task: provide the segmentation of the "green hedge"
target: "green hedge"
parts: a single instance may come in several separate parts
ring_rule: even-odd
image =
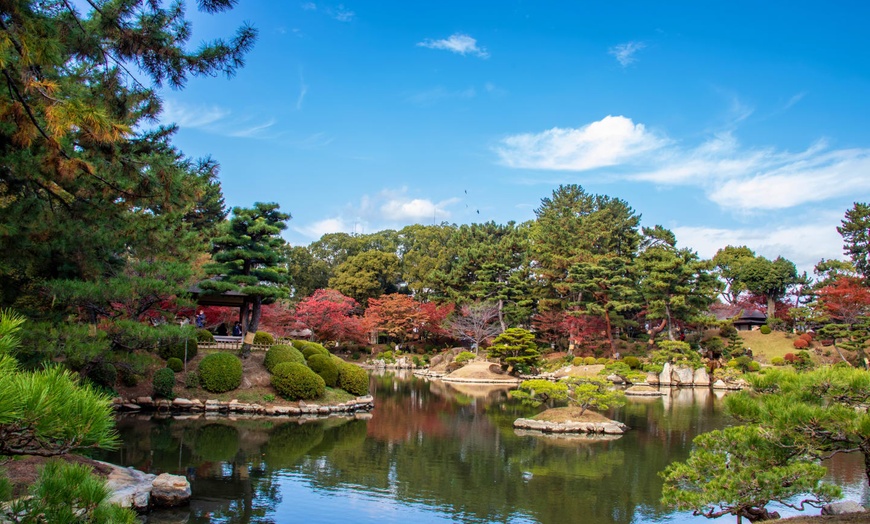
[[[201,328],[197,329],[196,336],[198,342],[204,342],[208,343],[210,342],[214,342],[214,337],[212,333],[206,329]]]
[[[474,353],[467,351],[463,351],[456,355],[453,361],[459,363],[464,363],[475,359],[477,357]]]
[[[240,359],[236,356],[230,353],[224,352],[209,354],[201,360],[198,369],[201,387],[206,390],[213,393],[223,393],[238,388],[241,383],[242,375],[242,365]]]
[[[269,333],[262,331],[256,331],[253,341],[253,344],[258,345],[273,345],[275,342],[274,337]]]
[[[295,339],[291,341],[292,346],[297,349],[301,351],[304,347],[304,345],[308,343],[309,341]]]
[[[97,385],[112,389],[115,385],[118,377],[118,372],[115,366],[112,363],[101,361],[93,365],[89,370],[86,376]]]
[[[177,373],[182,371],[184,365],[181,359],[173,357],[167,360],[167,365],[166,367]]]
[[[285,362],[275,366],[271,380],[273,386],[282,397],[291,400],[308,400],[320,397],[325,393],[325,381],[307,366],[291,362]]]
[[[330,353],[325,347],[318,343],[308,342],[303,345],[302,352],[303,356],[308,360],[313,354],[320,354],[329,357]]]
[[[278,344],[272,346],[266,353],[264,360],[264,365],[271,374],[275,366],[284,362],[293,362],[305,364],[305,359],[302,353],[291,345]]]
[[[623,358],[623,362],[628,365],[630,369],[635,370],[639,369],[641,366],[641,362],[637,357],[631,356],[627,356]]]
[[[152,381],[154,394],[159,397],[170,399],[174,398],[173,391],[175,383],[175,372],[169,368],[161,368],[155,372]]]
[[[338,386],[349,393],[359,396],[368,394],[369,390],[369,376],[365,369],[350,363],[345,363],[339,367]]]
[[[771,327],[767,325],[762,325],[760,328],[760,332],[765,335],[767,335],[771,333],[772,331]]]
[[[311,370],[321,376],[328,387],[335,387],[338,379],[338,367],[331,357],[318,354],[314,354],[308,359],[307,363]]]

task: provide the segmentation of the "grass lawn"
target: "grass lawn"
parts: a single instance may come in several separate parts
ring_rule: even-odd
[[[767,335],[762,334],[759,329],[754,331],[740,331],[739,334],[743,340],[744,347],[752,350],[754,359],[763,363],[769,363],[773,357],[784,357],[785,354],[799,351],[793,347],[793,342],[796,337],[794,334],[775,331]]]

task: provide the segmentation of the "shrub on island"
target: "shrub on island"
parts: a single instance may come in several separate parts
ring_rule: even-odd
[[[275,366],[271,380],[273,386],[280,395],[289,400],[308,400],[317,398],[325,394],[325,380],[305,365],[292,362],[284,362]]]
[[[326,356],[319,354],[314,354],[308,359],[307,363],[310,369],[319,375],[325,382],[326,386],[331,387],[335,387],[338,379],[338,366],[333,360],[331,356]]]
[[[201,387],[206,390],[213,393],[223,393],[238,388],[241,383],[242,375],[242,365],[240,359],[236,356],[230,353],[224,352],[209,354],[201,360],[198,367],[198,371]]]
[[[302,353],[291,345],[278,344],[272,346],[266,353],[264,360],[264,365],[271,374],[275,366],[281,363],[288,362],[293,362],[305,364],[305,359]]]
[[[369,390],[369,376],[365,369],[350,363],[345,363],[339,367],[338,386],[342,389],[349,393],[359,396],[368,394]]]

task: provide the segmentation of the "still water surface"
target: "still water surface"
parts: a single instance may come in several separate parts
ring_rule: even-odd
[[[273,418],[248,419],[123,417],[117,421],[124,447],[100,458],[149,472],[187,475],[193,494],[189,509],[151,513],[148,522],[229,523],[439,523],[443,522],[596,523],[710,522],[683,512],[671,512],[659,504],[661,481],[657,474],[669,463],[687,458],[694,436],[732,423],[723,412],[721,397],[706,389],[674,389],[664,398],[634,400],[609,415],[633,428],[624,436],[610,440],[547,437],[518,434],[512,427],[513,419],[535,413],[507,398],[506,388],[458,386],[389,374],[371,378],[376,407],[369,419],[332,419],[302,423]],[[848,498],[868,502],[860,457],[842,457],[828,464],[830,477],[846,489]]]

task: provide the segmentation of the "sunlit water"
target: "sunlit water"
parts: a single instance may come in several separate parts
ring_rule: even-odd
[[[226,417],[158,419],[140,415],[118,419],[124,448],[101,458],[152,473],[184,474],[191,482],[193,494],[189,508],[151,513],[148,522],[222,522],[397,523],[488,522],[597,523],[710,522],[685,512],[673,512],[660,506],[661,480],[657,475],[671,462],[687,459],[694,436],[732,423],[723,413],[721,396],[706,389],[672,389],[665,398],[634,400],[609,415],[633,428],[617,439],[557,438],[519,434],[511,427],[514,419],[534,412],[508,399],[505,388],[458,386],[389,375],[372,377],[376,405],[370,420],[347,418],[304,422],[275,418],[230,420]],[[847,497],[867,503],[868,495],[860,456],[842,456],[828,464],[830,478],[845,488]],[[796,514],[792,510],[777,508],[785,515]],[[734,517],[719,519],[733,523]]]

